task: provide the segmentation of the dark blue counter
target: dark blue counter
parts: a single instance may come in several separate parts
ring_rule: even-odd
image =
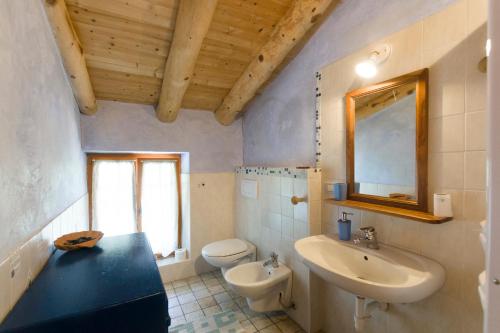
[[[128,235],[103,238],[95,248],[70,252],[56,251],[42,271],[0,326],[0,332],[53,333],[63,332],[88,333],[108,333],[112,332],[129,333],[165,333],[170,322],[167,311],[167,299],[154,256],[144,233],[137,233]]]

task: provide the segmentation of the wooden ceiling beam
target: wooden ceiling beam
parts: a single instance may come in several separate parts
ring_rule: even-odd
[[[232,123],[243,109],[246,104],[254,97],[258,90],[271,76],[274,71],[285,59],[287,55],[306,33],[318,20],[327,9],[333,0],[296,0],[285,16],[281,18],[274,30],[269,40],[262,48],[258,54],[252,61],[237,81],[216,111],[215,115],[217,119],[221,124],[228,125]]]
[[[181,105],[182,101],[194,72],[195,65],[204,39],[207,34],[211,22],[217,5],[217,0],[206,0],[202,1],[192,0],[185,0],[180,2],[179,8],[176,20],[174,35],[164,71],[162,87],[156,112],[158,119],[165,122],[171,122],[175,120]]]
[[[49,20],[63,60],[64,66],[70,78],[71,85],[76,99],[81,113],[92,115],[97,111],[96,99],[89,76],[83,51],[73,26],[65,4],[64,0],[44,0],[47,16]]]

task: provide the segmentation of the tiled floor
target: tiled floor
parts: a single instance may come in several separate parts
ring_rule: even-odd
[[[239,296],[230,290],[220,271],[209,272],[199,275],[165,284],[169,305],[169,313],[171,318],[172,326],[191,321],[223,311],[228,310],[233,310],[236,314],[241,324],[248,333],[260,332],[265,333],[290,333],[303,332],[299,325],[289,318],[285,312],[258,313],[250,310],[244,298]]]

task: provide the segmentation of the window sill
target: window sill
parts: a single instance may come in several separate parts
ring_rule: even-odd
[[[160,267],[164,266],[173,265],[175,264],[189,262],[190,260],[189,258],[180,260],[177,260],[172,256],[169,257],[156,260],[157,266]]]

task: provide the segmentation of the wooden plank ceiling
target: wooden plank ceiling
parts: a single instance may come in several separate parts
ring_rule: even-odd
[[[66,5],[83,50],[95,96],[99,99],[155,105],[158,101],[166,61],[174,33],[179,0],[66,0]],[[196,61],[194,73],[182,102],[182,107],[196,109],[214,111],[218,108],[235,83],[268,40],[277,24],[290,8],[295,0],[219,0],[208,33],[203,41],[200,53]]]

